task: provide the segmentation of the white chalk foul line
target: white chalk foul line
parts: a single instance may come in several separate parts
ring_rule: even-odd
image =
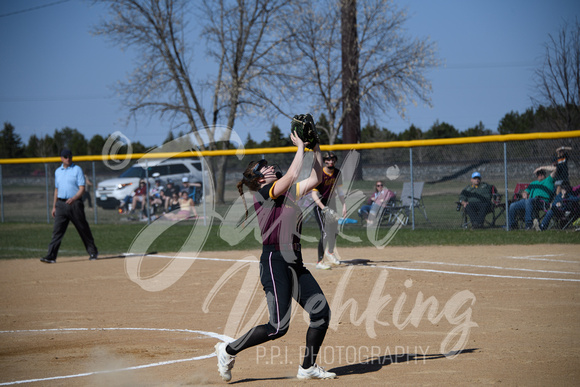
[[[560,260],[555,259],[543,258],[541,257],[555,257],[564,255],[562,254],[558,254],[556,255],[543,255],[521,256],[506,256],[502,258],[504,258],[520,260],[543,261],[551,262],[568,263],[575,263],[579,265],[580,261]]]
[[[548,273],[557,274],[563,274],[580,275],[580,272],[553,271],[551,270],[528,269],[522,268],[508,268],[499,266],[483,265],[464,264],[456,263],[439,262],[425,261],[412,261],[413,263],[424,264],[440,265],[455,266],[467,267],[480,268],[485,268],[501,270],[521,271],[530,272]]]
[[[537,280],[548,281],[575,282],[580,282],[580,279],[551,278],[545,277],[535,277],[517,276],[488,274],[481,274],[465,272],[461,272],[438,270],[419,268],[413,268],[393,266],[376,265],[371,267],[394,269],[392,270],[412,271],[445,274],[471,276],[496,278]],[[193,257],[161,255],[156,255],[151,257],[166,258],[200,260],[212,261],[235,262],[245,262],[258,263],[258,260],[243,260],[222,258]],[[513,270],[510,268],[495,267],[496,269]],[[543,271],[537,270],[537,272],[549,272],[547,271]],[[305,263],[308,265],[315,265],[313,264]],[[571,262],[569,261],[560,261],[563,262]],[[569,273],[572,274],[579,274],[577,273]],[[529,269],[531,271],[535,271],[530,269]]]
[[[215,352],[210,354],[198,356],[190,358],[172,360],[135,366],[119,369],[98,371],[44,378],[31,379],[0,383],[0,386],[4,386],[29,383],[56,380],[60,380],[102,374],[149,368],[154,367],[179,363],[206,359],[215,356]],[[31,333],[66,331],[112,331],[116,330],[151,331],[178,332],[195,333],[218,339],[223,341],[230,342],[234,340],[228,336],[212,332],[183,329],[144,328],[56,328],[54,329],[24,330],[18,330],[0,331],[0,334],[5,333]]]
[[[580,279],[566,279],[560,278],[538,277],[515,276],[503,275],[487,274],[483,274],[463,272],[459,272],[439,270],[426,269],[420,268],[415,268],[401,267],[377,265],[376,267],[383,268],[391,269],[393,270],[410,271],[427,272],[443,274],[459,275],[481,277],[501,278],[510,279],[520,279],[535,280],[550,281],[573,282],[580,282]]]

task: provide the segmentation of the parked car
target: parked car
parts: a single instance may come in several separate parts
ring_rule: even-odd
[[[158,173],[164,185],[170,178],[175,184],[180,185],[182,177],[188,177],[189,181],[193,183],[201,183],[200,196],[203,189],[203,177],[201,160],[192,158],[183,158],[181,159],[170,159],[159,162],[155,160],[142,161],[137,163],[121,174],[119,178],[110,179],[99,182],[96,193],[96,202],[98,206],[104,209],[117,209],[123,199],[130,195],[138,188],[140,180],[146,179],[146,166],[148,169],[147,174],[150,184],[154,183],[153,174]]]

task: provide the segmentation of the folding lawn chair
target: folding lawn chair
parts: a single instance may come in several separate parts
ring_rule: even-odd
[[[550,206],[551,199],[547,200],[548,199],[539,198],[539,205],[536,206],[536,212],[534,217],[537,218],[540,224],[543,217],[548,210]],[[522,194],[525,189],[529,187],[529,183],[517,183],[514,190],[514,194],[512,200],[508,201],[509,205],[522,199]],[[516,216],[517,223],[519,228],[523,228],[524,216],[520,214]]]
[[[529,185],[529,183],[517,183],[515,188],[514,190],[514,194],[512,200],[509,201],[509,204],[513,203],[511,202],[519,201],[522,197],[522,193]]]
[[[424,182],[415,182],[412,187],[410,182],[404,182],[400,200],[397,204],[391,207],[386,207],[392,212],[396,212],[396,218],[399,214],[403,214],[404,218],[404,224],[407,224],[413,208],[417,208],[421,210],[427,222],[430,222],[427,215],[422,196],[423,186],[424,188]]]
[[[502,196],[497,190],[495,186],[492,186],[492,195],[489,208],[484,221],[484,225],[491,228],[496,227],[496,221],[504,214],[505,210],[505,203],[501,203]],[[461,227],[465,229],[471,228],[471,221],[469,217],[466,212],[464,207],[460,205],[460,202],[456,202],[458,211],[461,211]],[[486,219],[490,213],[491,215],[491,220]]]
[[[575,200],[563,199],[565,210],[563,211],[556,211],[549,224],[548,229],[555,227],[562,230],[566,229],[572,225],[580,216],[580,202]],[[572,194],[577,197],[580,196],[580,185],[572,188]]]

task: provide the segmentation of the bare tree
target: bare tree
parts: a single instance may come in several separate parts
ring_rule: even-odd
[[[186,126],[202,149],[225,149],[229,147],[233,128],[244,104],[253,102],[251,98],[244,99],[245,94],[251,95],[255,83],[259,83],[264,69],[268,67],[270,51],[284,37],[276,37],[270,28],[290,0],[258,0],[246,1],[224,0],[195,3],[182,0],[94,0],[109,5],[110,18],[104,21],[95,29],[95,33],[105,35],[121,47],[133,49],[140,53],[136,69],[127,81],[119,84],[118,88],[131,112],[170,117],[175,127]],[[193,15],[192,5],[199,5],[200,17],[193,18],[196,22],[203,20],[203,34],[208,40],[209,53],[216,61],[216,73],[208,80],[195,79],[191,71],[193,52],[190,43],[195,40],[187,22]],[[226,156],[213,158],[209,168],[216,179],[216,201],[224,203]],[[203,104],[206,99],[211,101],[211,107]],[[204,93],[210,93],[211,98],[204,98]],[[207,138],[199,133],[204,129]]]
[[[580,24],[577,18],[571,26],[566,22],[556,37],[549,34],[549,39],[545,46],[545,56],[543,65],[534,73],[537,85],[537,98],[532,98],[536,107],[546,104],[550,108],[553,118],[549,122],[553,130],[576,130],[580,124]]]
[[[431,83],[424,76],[425,71],[440,64],[434,55],[435,47],[428,39],[407,39],[403,26],[407,20],[406,13],[397,9],[392,0],[370,0],[357,3],[358,85],[361,112],[371,118],[392,108],[404,117],[405,107],[409,102],[421,101],[430,104]],[[346,113],[342,89],[341,12],[341,0],[327,0],[314,3],[297,11],[296,16],[286,24],[291,38],[281,54],[290,52],[295,61],[279,74],[277,88],[288,90],[287,94],[302,102],[307,99],[314,114],[326,114],[329,124],[327,128],[321,128],[328,136],[330,144],[334,144],[344,123]]]
[[[341,34],[342,42],[341,49],[342,57],[341,61],[342,67],[342,82],[343,104],[344,117],[343,132],[343,143],[359,143],[361,136],[360,114],[359,91],[359,62],[357,20],[357,4],[356,0],[341,0]],[[358,165],[357,176],[362,176],[362,166]]]

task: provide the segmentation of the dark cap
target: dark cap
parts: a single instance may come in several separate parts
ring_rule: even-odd
[[[71,158],[72,156],[72,152],[68,149],[63,149],[60,154],[61,157],[66,158]]]
[[[336,162],[337,158],[337,155],[336,157],[335,153],[328,151],[329,152],[325,152],[323,156],[323,160],[330,159],[334,159]]]

